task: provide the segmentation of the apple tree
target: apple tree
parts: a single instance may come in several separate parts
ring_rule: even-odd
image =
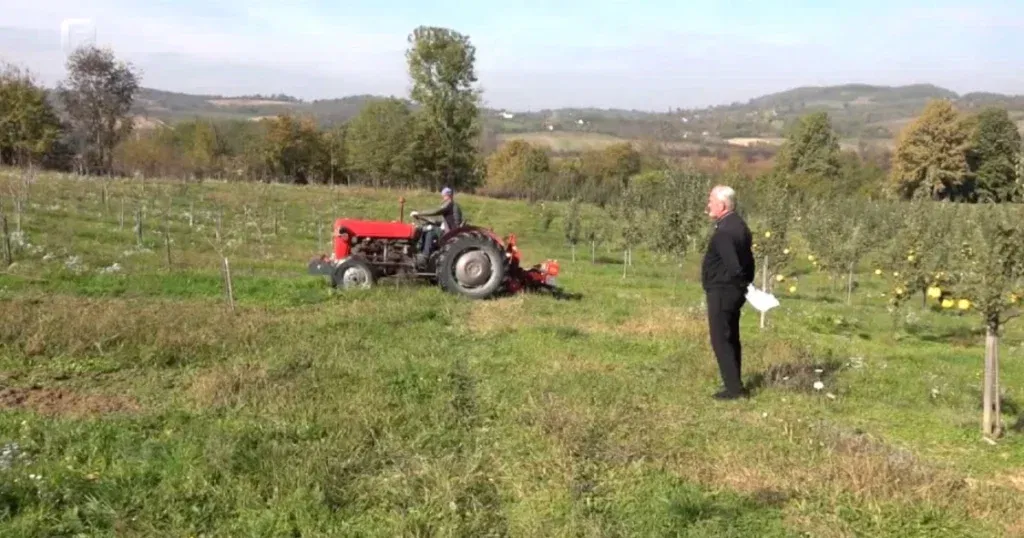
[[[981,316],[986,334],[983,400],[982,433],[987,436],[998,437],[1002,432],[999,390],[999,342],[1004,328],[1008,321],[1021,315],[1021,293],[1024,288],[1024,210],[1005,204],[982,204],[961,208],[958,223],[959,248],[953,250],[952,277],[954,293],[961,298],[962,308],[975,311]]]

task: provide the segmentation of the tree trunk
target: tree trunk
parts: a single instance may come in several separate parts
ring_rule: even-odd
[[[847,295],[847,305],[852,305],[852,297],[853,277],[854,263],[851,263],[848,270]]]
[[[1000,410],[998,390],[998,347],[999,341],[996,324],[990,321],[987,325],[986,332],[985,365],[983,388],[983,404],[982,433],[987,437],[998,437],[1000,430]]]
[[[766,292],[768,291],[768,276],[769,272],[768,263],[769,259],[767,254],[764,259],[763,267],[762,272],[762,290]],[[766,320],[766,312],[762,311],[760,314],[760,328],[763,329],[765,328]]]
[[[3,244],[5,267],[8,267],[13,264],[13,257],[12,248],[9,235],[8,224],[6,216],[0,213],[0,240],[2,240]]]
[[[1002,436],[1001,406],[1001,402],[999,378],[999,372],[1000,368],[999,361],[999,338],[996,336],[992,352],[993,356],[992,360],[993,368],[992,379],[993,377],[993,389],[994,417],[993,435],[998,438]]]

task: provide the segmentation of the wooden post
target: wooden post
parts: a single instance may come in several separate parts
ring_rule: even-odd
[[[999,385],[999,372],[1000,368],[999,361],[999,337],[997,332],[993,331],[995,336],[992,348],[992,360],[993,370],[992,375],[993,407],[994,417],[993,436],[997,438],[1001,437],[1002,433],[1001,410],[1001,399]]]
[[[141,247],[143,246],[143,230],[142,213],[142,209],[138,208],[136,211],[135,220],[135,228],[137,239],[138,246]]]
[[[227,298],[231,312],[235,312],[234,304],[232,280],[231,275],[229,262],[227,258],[223,258],[223,263],[222,267],[225,280],[226,292]]]
[[[768,263],[769,259],[767,254],[764,259],[764,265],[762,269],[762,291],[768,293],[768,276],[769,270]],[[760,314],[760,329],[764,329],[766,322],[766,312],[762,311]]]
[[[0,232],[2,232],[2,237],[4,249],[4,253],[5,267],[9,267],[13,262],[13,256],[6,215],[0,214]]]
[[[998,344],[997,337],[994,332],[990,322],[986,328],[986,339],[983,388],[983,408],[982,431],[983,435],[987,437],[992,437],[994,432],[993,409],[993,392],[995,383],[993,362],[995,350]]]
[[[124,228],[124,214],[125,200],[123,195],[121,198],[120,212],[119,221],[119,228],[122,229]]]
[[[852,292],[853,278],[854,262],[851,262],[850,266],[848,270],[847,295],[847,305],[852,305]]]
[[[164,235],[166,262],[168,270],[172,269],[171,249],[170,245],[170,241],[169,220],[165,216],[164,227]]]

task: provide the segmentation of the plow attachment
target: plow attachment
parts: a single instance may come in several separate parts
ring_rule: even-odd
[[[313,275],[332,276],[336,266],[325,256],[321,257],[312,259],[308,265],[308,274]]]
[[[557,276],[559,272],[558,262],[549,260],[543,264],[539,264],[529,268],[525,269],[515,265],[510,269],[506,286],[507,292],[511,294],[526,292],[550,293],[554,297],[560,299],[580,299],[582,295],[574,293],[569,293],[557,285]]]

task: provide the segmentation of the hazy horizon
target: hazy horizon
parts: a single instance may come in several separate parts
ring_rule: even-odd
[[[217,5],[188,1],[131,5],[110,0],[91,1],[87,7],[65,0],[29,3],[1,0],[6,17],[0,24],[0,58],[28,68],[49,87],[65,76],[61,23],[69,19],[91,19],[97,43],[141,68],[143,86],[167,91],[216,95],[286,94],[307,100],[366,94],[408,96],[409,84],[404,57],[409,33],[418,25],[441,25],[467,34],[477,50],[477,73],[485,106],[519,111],[575,107],[615,108],[652,111],[723,105],[797,87],[859,83],[877,85],[934,84],[962,94],[976,91],[1024,94],[1024,58],[1014,52],[1024,50],[1024,10],[1007,1],[990,0],[978,3],[934,2],[926,7],[907,2],[870,0],[828,5],[805,1],[736,2],[729,5],[685,6],[657,0],[639,6],[615,0],[587,3],[572,0],[550,5],[530,0],[519,6],[460,5],[446,0],[428,5],[402,0],[340,6],[308,1],[285,5],[268,2],[222,2]],[[72,44],[82,40],[72,32]]]

